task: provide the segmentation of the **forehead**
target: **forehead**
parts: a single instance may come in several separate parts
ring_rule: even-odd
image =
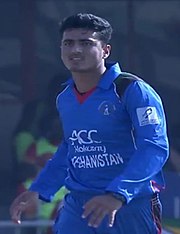
[[[69,29],[64,31],[62,38],[62,40],[70,39],[73,40],[90,39],[97,39],[95,40],[99,39],[97,37],[97,33],[95,31],[87,29],[81,28],[77,28],[79,29]]]

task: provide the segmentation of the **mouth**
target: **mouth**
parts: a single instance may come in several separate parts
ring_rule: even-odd
[[[71,61],[81,61],[81,59],[79,58],[72,58]]]
[[[71,57],[70,60],[73,61],[81,61],[83,59],[80,57]]]

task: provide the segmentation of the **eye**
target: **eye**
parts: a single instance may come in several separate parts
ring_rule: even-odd
[[[83,40],[82,42],[81,40],[81,45],[84,46],[92,46],[93,44],[93,42],[88,40]]]
[[[65,40],[67,41],[63,41],[62,45],[66,47],[68,47],[72,46],[73,42],[69,40]]]

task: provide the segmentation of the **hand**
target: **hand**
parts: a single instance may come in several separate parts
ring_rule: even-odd
[[[37,205],[38,201],[38,193],[29,191],[25,191],[17,197],[15,199],[12,204],[10,208],[10,213],[12,221],[18,224],[22,223],[21,222],[21,214],[31,207]]]
[[[105,216],[108,215],[109,217],[109,224],[108,222],[109,227],[112,227],[114,223],[116,213],[122,206],[122,202],[111,195],[109,194],[104,195],[96,196],[91,199],[83,206],[84,210],[83,215],[82,213],[82,218],[85,218],[89,216],[88,221],[88,225],[96,228],[99,226]]]

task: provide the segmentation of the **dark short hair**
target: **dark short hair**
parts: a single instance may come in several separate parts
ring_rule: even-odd
[[[98,39],[105,43],[109,43],[109,42],[111,38],[112,30],[113,32],[112,27],[108,21],[98,16],[92,14],[84,13],[77,13],[79,14],[72,15],[68,17],[64,18],[60,24],[60,31],[61,37],[64,32],[65,31],[69,29],[80,28],[82,28],[95,31],[97,33]]]

